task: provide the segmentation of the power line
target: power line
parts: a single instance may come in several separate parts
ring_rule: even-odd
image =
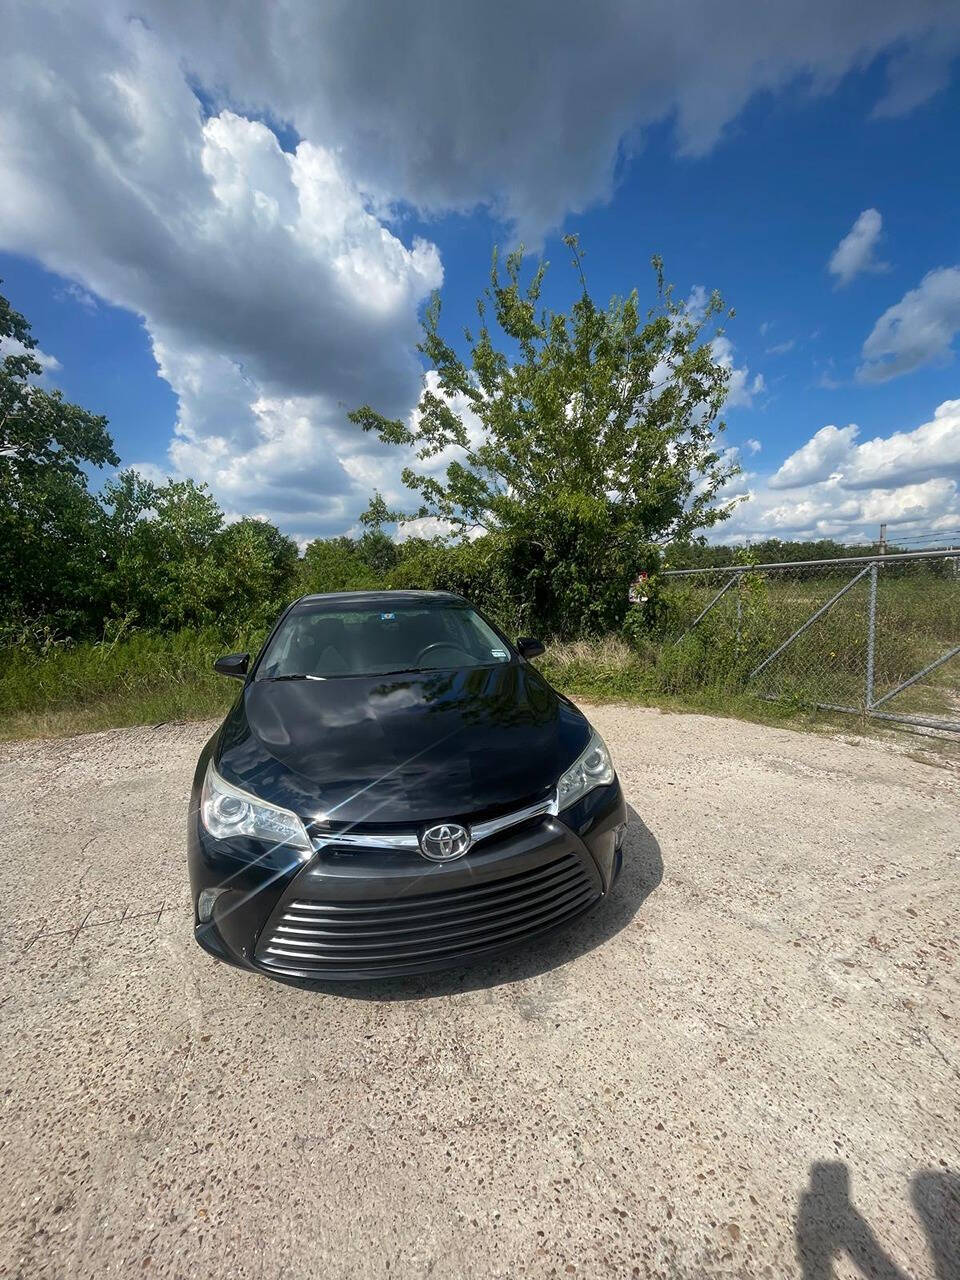
[[[960,537],[960,529],[948,529],[940,531],[921,534],[913,534],[888,536],[886,540],[889,545],[900,545],[929,542],[947,542]],[[865,537],[860,539],[852,538],[848,539],[841,545],[850,546],[873,545],[876,540]]]

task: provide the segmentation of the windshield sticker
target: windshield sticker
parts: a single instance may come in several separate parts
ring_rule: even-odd
[[[493,657],[505,659],[508,656],[505,650],[499,649],[492,649],[491,654]]]
[[[380,621],[392,621],[396,619],[396,614],[393,612],[380,613]]]

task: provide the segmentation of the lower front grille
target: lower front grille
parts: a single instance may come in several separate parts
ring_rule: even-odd
[[[264,932],[256,951],[260,963],[297,972],[352,971],[413,968],[454,959],[458,953],[471,953],[505,945],[554,926],[584,910],[601,895],[595,881],[576,854],[569,853],[551,862],[504,878],[432,894],[386,900],[326,901],[296,900],[283,904]]]

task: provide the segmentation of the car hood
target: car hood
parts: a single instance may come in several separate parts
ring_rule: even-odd
[[[360,823],[398,825],[502,812],[542,798],[585,747],[591,730],[584,716],[527,664],[513,662],[489,667],[388,676],[249,682],[224,724],[217,753],[217,767],[231,781],[272,802],[334,825]]]

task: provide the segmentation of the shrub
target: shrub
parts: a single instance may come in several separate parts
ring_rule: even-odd
[[[482,538],[453,545],[438,541],[421,543],[413,550],[406,553],[387,578],[387,585],[394,589],[413,589],[449,591],[464,597],[508,632],[515,635],[523,628],[524,614],[514,592],[510,590],[496,539]]]

